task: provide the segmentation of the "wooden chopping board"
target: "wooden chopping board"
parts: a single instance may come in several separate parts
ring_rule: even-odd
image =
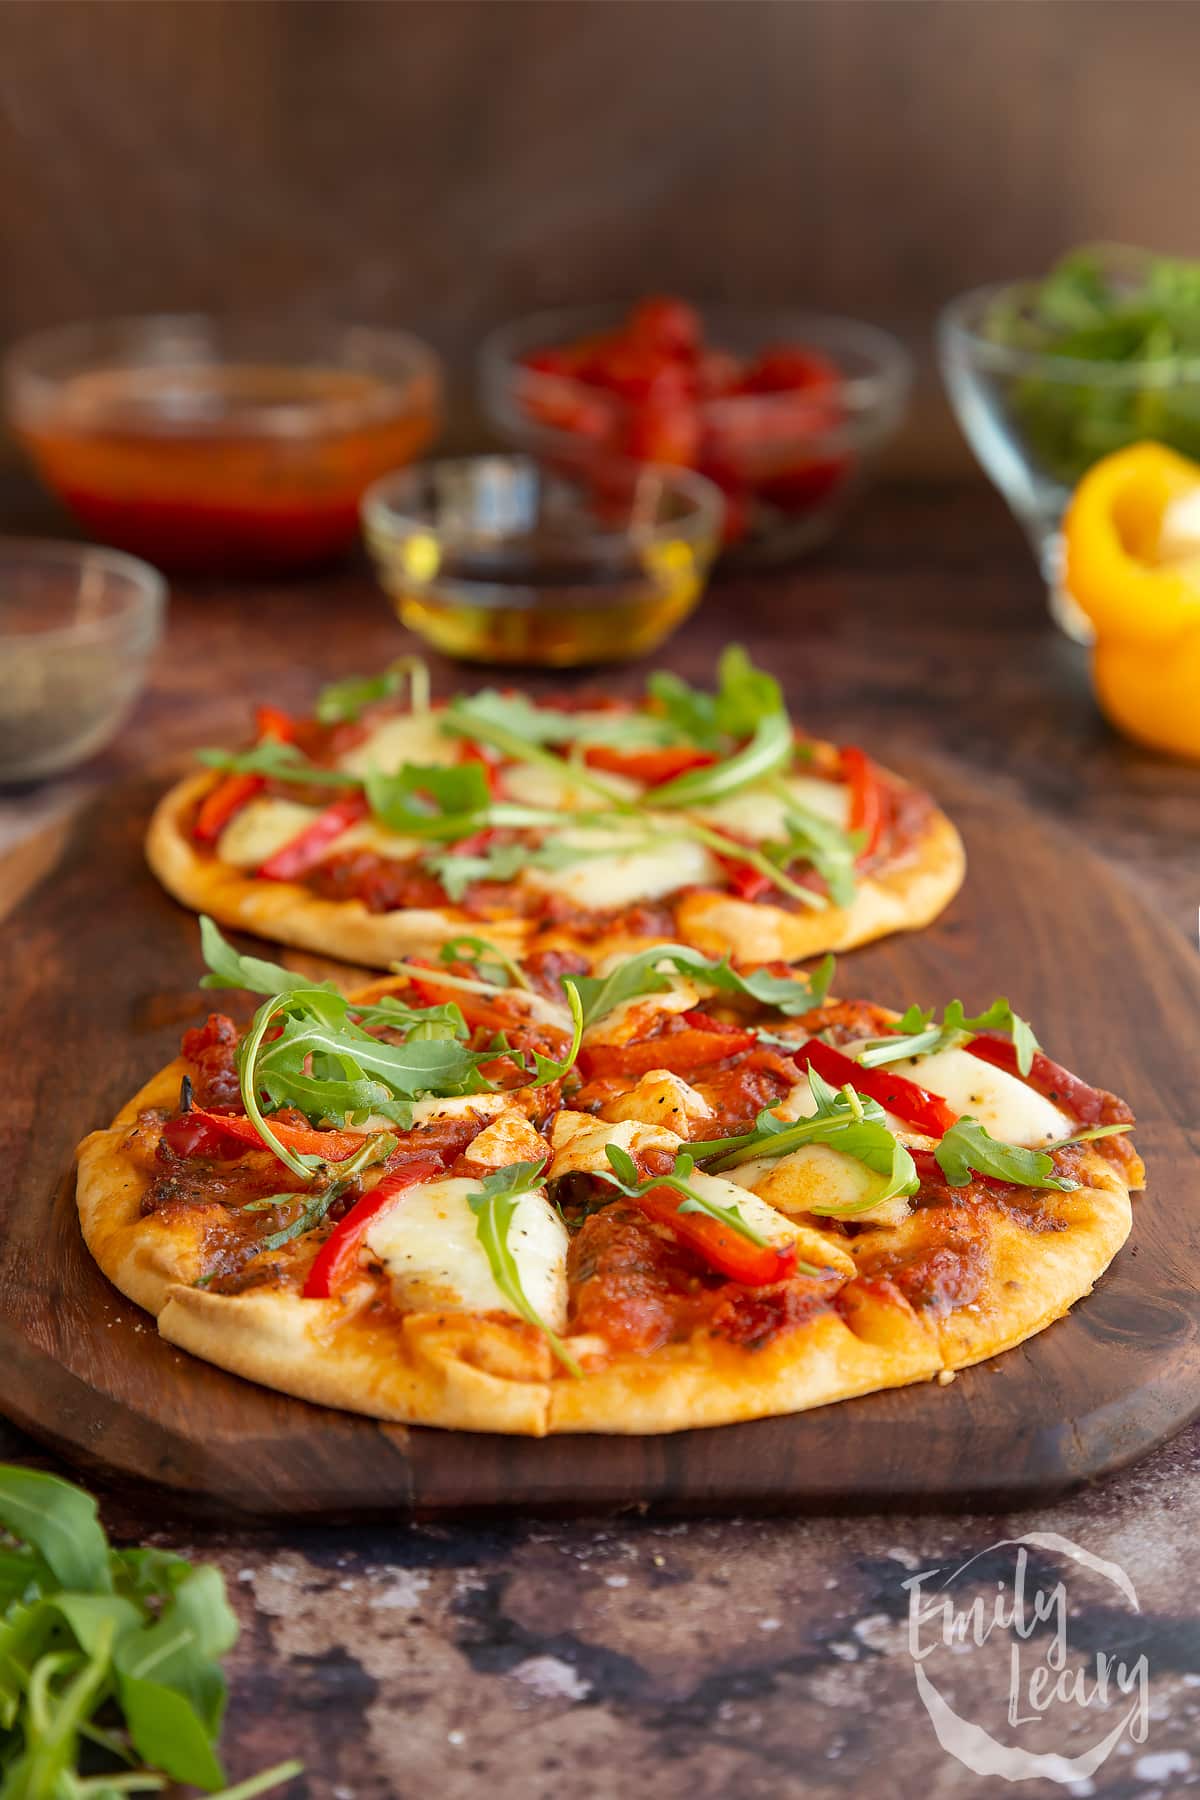
[[[974,1008],[1001,992],[1034,1021],[1050,1054],[1131,1100],[1150,1177],[1130,1242],[1087,1301],[1025,1346],[961,1374],[952,1383],[893,1390],[788,1418],[666,1436],[522,1440],[385,1426],[280,1396],[194,1360],[158,1339],[153,1322],[113,1291],[85,1252],[74,1213],[73,1147],[175,1053],[181,1029],[205,1015],[196,920],[160,891],[141,859],[141,834],[162,780],[113,790],[43,848],[42,873],[0,932],[0,992],[5,995],[4,1182],[0,1192],[0,1411],[91,1473],[156,1486],[169,1509],[208,1518],[416,1518],[493,1511],[596,1512],[630,1507],[668,1513],[1008,1504],[1045,1496],[1132,1463],[1200,1413],[1200,1188],[1194,1120],[1200,962],[1125,885],[1083,849],[943,767],[928,778],[964,830],[970,862],[965,891],[932,930],[844,957],[836,988],[901,1006],[960,996]]]

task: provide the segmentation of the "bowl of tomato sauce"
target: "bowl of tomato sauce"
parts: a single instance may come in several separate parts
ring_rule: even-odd
[[[358,327],[288,327],[223,321],[203,315],[156,315],[54,329],[23,340],[6,356],[4,371],[8,420],[44,482],[95,537],[172,571],[204,573],[275,572],[332,561],[355,543],[361,494],[382,473],[408,464],[424,450],[437,432],[441,408],[441,370],[433,351],[405,332]]]
[[[601,490],[619,488],[631,467],[649,463],[694,469],[715,483],[725,496],[724,544],[777,559],[799,554],[831,536],[878,454],[902,423],[911,384],[911,359],[896,339],[869,324],[831,316],[737,306],[696,307],[671,296],[651,296],[634,304],[539,313],[503,327],[488,337],[481,351],[480,378],[484,410],[499,433],[528,452],[592,481]]]

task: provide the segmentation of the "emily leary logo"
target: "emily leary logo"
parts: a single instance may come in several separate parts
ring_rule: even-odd
[[[1041,1778],[1064,1784],[1085,1781],[1099,1769],[1126,1735],[1135,1744],[1145,1743],[1149,1722],[1149,1670],[1146,1655],[1123,1656],[1113,1647],[1095,1648],[1095,1627],[1071,1637],[1073,1595],[1122,1638],[1121,1614],[1140,1612],[1134,1586],[1124,1570],[1054,1533],[1032,1532],[991,1545],[952,1570],[939,1568],[915,1574],[902,1584],[909,1594],[908,1641],[920,1697],[942,1748],[976,1774],[1013,1781]],[[1058,1577],[1045,1573],[1051,1557]]]

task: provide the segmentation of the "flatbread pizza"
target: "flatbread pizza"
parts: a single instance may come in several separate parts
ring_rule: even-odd
[[[247,1025],[220,1013],[184,1035],[180,1055],[79,1149],[78,1205],[85,1240],[107,1277],[156,1318],[164,1338],[224,1368],[287,1393],[385,1420],[519,1434],[669,1431],[792,1412],[951,1371],[1023,1342],[1086,1295],[1131,1230],[1130,1191],[1144,1185],[1126,1104],[1053,1063],[1004,1000],[971,1017],[954,1001],[941,1014],[830,998],[831,959],[805,977],[779,967],[747,971],[678,943],[595,966],[553,949],[522,966],[485,938],[464,939],[352,996],[237,952],[204,920],[209,986],[246,988],[263,998]]]
[[[859,748],[818,741],[793,726],[776,682],[733,648],[722,657],[716,692],[697,691],[665,671],[651,676],[642,700],[540,701],[494,690],[435,704],[422,666],[410,660],[375,677],[327,688],[309,720],[259,708],[257,742],[240,751],[203,751],[204,770],[172,787],[154,813],[146,845],[150,864],[170,893],[196,910],[275,941],[378,968],[481,929],[511,955],[553,949],[584,953],[591,961],[673,940],[747,964],[799,960],[930,923],[961,886],[965,862],[958,834],[927,793],[877,765]]]

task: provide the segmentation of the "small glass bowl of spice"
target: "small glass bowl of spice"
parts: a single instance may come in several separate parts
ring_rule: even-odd
[[[0,782],[40,779],[73,767],[106,745],[119,729],[144,685],[147,666],[162,629],[167,591],[162,577],[145,563],[115,551],[51,541],[12,539],[0,543]]]
[[[558,474],[522,455],[487,455],[429,463],[385,477],[366,492],[362,506],[365,536],[384,586],[402,623],[446,655],[474,662],[561,667],[632,660],[655,650],[698,603],[719,544],[723,504],[716,486],[688,469],[630,465],[603,491]]]

